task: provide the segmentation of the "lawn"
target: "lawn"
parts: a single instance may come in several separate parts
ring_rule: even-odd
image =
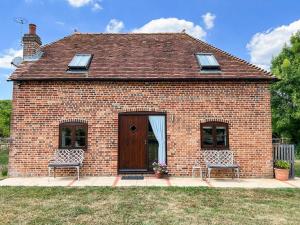
[[[0,224],[138,224],[186,224],[190,225],[197,224],[299,224],[300,212],[299,208],[300,190],[287,189],[273,190],[268,189],[262,190],[223,189],[201,188],[177,188],[173,187],[165,188],[154,187],[150,188],[52,188],[27,187],[0,187]]]

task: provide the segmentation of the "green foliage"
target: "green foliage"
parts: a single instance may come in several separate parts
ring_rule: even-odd
[[[295,160],[295,175],[296,177],[300,177],[300,160]]]
[[[276,168],[285,169],[290,169],[290,163],[286,161],[282,160],[278,160],[275,162],[275,166]]]
[[[10,135],[10,120],[12,108],[11,101],[9,100],[0,100],[0,137],[9,137]]]
[[[296,159],[299,159],[300,161],[300,144],[296,145],[295,152],[296,150]]]
[[[9,152],[8,154],[8,149],[0,149],[0,165],[6,165],[8,164],[8,160],[9,156],[8,158]]]
[[[6,165],[3,165],[1,169],[1,175],[4,177],[8,175],[8,169]]]
[[[272,60],[271,70],[273,74],[280,79],[280,80],[272,85],[271,90],[272,96],[271,100],[272,108],[272,116],[273,132],[281,137],[290,139],[292,143],[300,144],[300,31],[294,35],[290,38],[291,45],[289,46],[285,45],[281,52],[277,57]]]

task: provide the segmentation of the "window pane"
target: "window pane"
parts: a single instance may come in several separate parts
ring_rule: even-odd
[[[214,56],[215,55],[209,54],[203,54],[199,53],[201,54],[197,54],[198,61],[202,67],[219,67],[219,63],[218,62]]]
[[[203,144],[207,146],[208,145],[213,145],[213,138],[212,131],[213,131],[212,127],[208,126],[207,127],[203,127]]]
[[[218,126],[216,128],[216,132],[217,138],[216,136],[217,141],[217,145],[225,146],[227,145],[226,140],[227,140],[226,135],[227,135],[226,132],[226,127]]]
[[[62,127],[61,140],[61,147],[70,147],[71,145],[71,130],[70,128],[64,127],[63,129]]]
[[[86,132],[84,128],[82,127],[80,128],[76,128],[76,136],[75,147],[82,147],[86,146]]]
[[[84,69],[88,69],[88,67],[90,63],[92,55],[90,54],[76,54],[71,61],[68,66],[70,68],[75,68],[80,69],[78,68]]]
[[[158,149],[159,145],[157,140],[155,136],[152,128],[150,122],[148,122],[148,167],[151,168],[152,168],[152,166],[153,162],[157,162],[158,160]]]
[[[207,64],[214,66],[219,66],[219,64],[213,55],[209,55],[208,54],[207,59],[209,63]]]

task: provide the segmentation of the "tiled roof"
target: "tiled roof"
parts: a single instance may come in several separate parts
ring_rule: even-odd
[[[130,80],[165,80],[190,79],[192,80],[205,79],[211,80],[216,79],[265,79],[270,80],[275,79],[271,74],[208,44],[202,41],[196,39],[184,33],[167,33],[137,34],[133,33],[127,34],[88,34],[74,33],[74,34],[44,46],[41,49],[44,53],[38,61],[30,62],[23,62],[21,66],[15,70],[10,79],[14,80],[65,79],[75,79]],[[201,73],[195,54],[200,52],[209,53],[213,53],[221,66],[221,73]],[[67,72],[68,64],[76,53],[94,54],[89,70],[85,73],[71,73]]]

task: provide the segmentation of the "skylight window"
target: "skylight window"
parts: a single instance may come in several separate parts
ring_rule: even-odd
[[[72,71],[73,70],[79,71],[83,71],[88,70],[89,66],[91,62],[92,56],[91,54],[76,54],[71,61],[68,66],[68,69]]]
[[[202,72],[203,71],[218,71],[220,70],[220,66],[218,62],[214,56],[213,54],[209,53],[199,53],[197,54],[196,54],[199,65],[200,64]]]

